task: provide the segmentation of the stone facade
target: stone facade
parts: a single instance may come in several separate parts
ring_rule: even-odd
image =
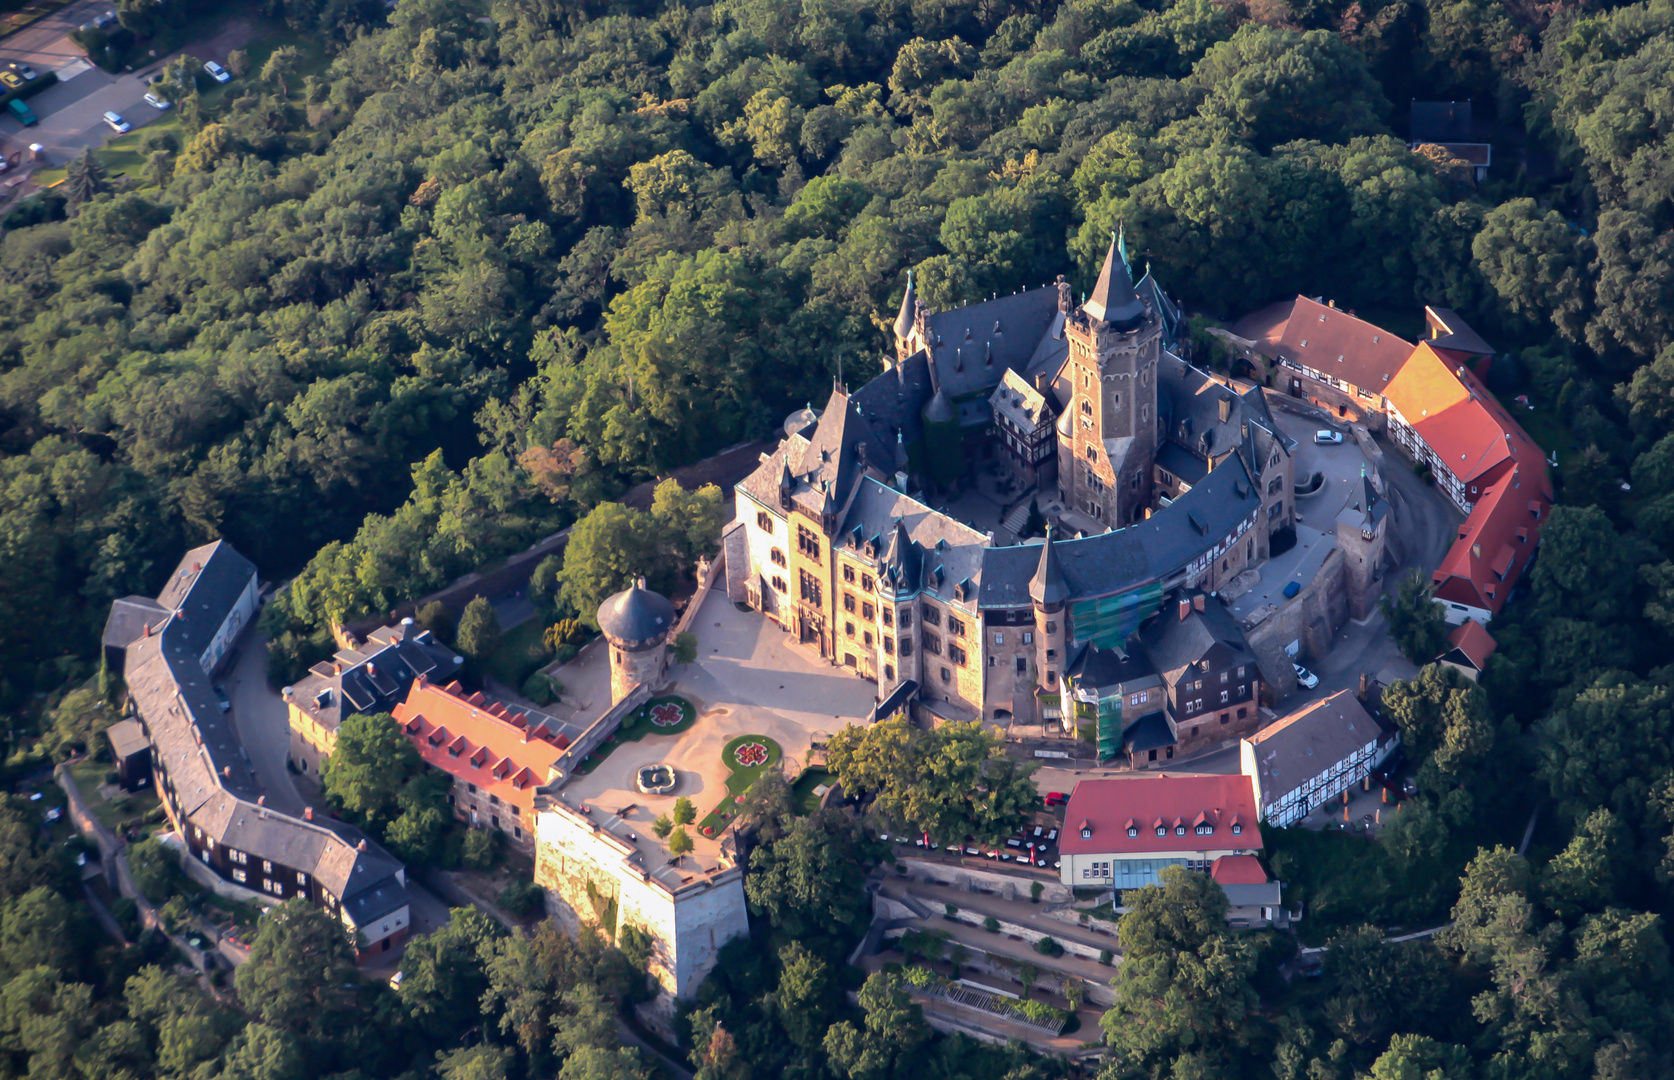
[[[714,965],[721,947],[749,932],[741,869],[724,862],[713,870],[684,870],[645,855],[618,820],[596,821],[553,798],[537,814],[535,880],[547,891],[549,911],[570,934],[578,933],[583,925],[596,926],[618,942],[625,927],[638,927],[652,938],[650,973],[670,998],[690,998]]]

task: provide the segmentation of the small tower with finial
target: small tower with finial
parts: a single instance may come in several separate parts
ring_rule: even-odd
[[[659,686],[666,680],[668,665],[668,643],[675,624],[674,609],[669,600],[646,587],[645,578],[640,576],[633,586],[606,599],[598,609],[597,622],[610,650],[610,675],[612,703],[620,702],[640,685]]]

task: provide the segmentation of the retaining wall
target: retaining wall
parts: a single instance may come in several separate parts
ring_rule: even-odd
[[[907,868],[907,879],[955,887],[970,892],[979,892],[1019,901],[1031,901],[1031,885],[1036,879],[1026,879],[919,859],[903,858],[898,861]],[[1074,898],[1071,890],[1060,883],[1040,880],[1044,887],[1041,900],[1046,903],[1068,903]]]

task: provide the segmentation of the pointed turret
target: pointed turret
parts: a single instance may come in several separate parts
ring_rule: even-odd
[[[897,320],[894,325],[894,331],[898,339],[906,339],[914,326],[915,312],[917,300],[912,274],[909,270],[907,278],[907,284]]]
[[[1082,310],[1092,318],[1106,322],[1120,330],[1136,329],[1144,319],[1145,309],[1139,300],[1117,235],[1113,234],[1100,274],[1091,294],[1082,305]]]
[[[1039,605],[1045,606],[1061,604],[1069,595],[1067,583],[1062,573],[1055,551],[1053,539],[1053,530],[1049,525],[1035,574],[1031,579],[1029,589],[1031,599]]]
[[[902,521],[896,520],[889,536],[889,540],[882,559],[883,579],[898,593],[911,593],[916,587],[918,563],[918,555]]]

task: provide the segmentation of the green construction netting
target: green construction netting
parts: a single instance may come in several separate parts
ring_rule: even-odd
[[[1159,610],[1162,596],[1161,582],[1152,582],[1129,591],[1092,600],[1075,602],[1070,607],[1076,641],[1092,641],[1102,648],[1121,648],[1139,624]]]

